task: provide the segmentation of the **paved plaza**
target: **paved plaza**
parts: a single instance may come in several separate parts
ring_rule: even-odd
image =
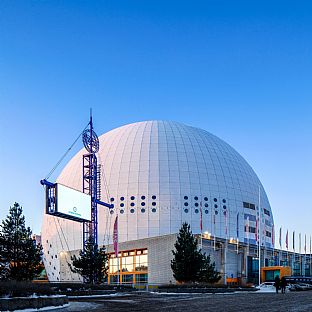
[[[60,311],[72,312],[81,311],[91,311],[95,312],[102,311],[118,312],[127,311],[182,311],[186,312],[191,311],[224,311],[233,312],[254,311],[287,312],[285,311],[294,312],[308,312],[312,311],[312,292],[307,291],[303,292],[292,292],[284,294],[247,292],[243,293],[213,294],[189,294],[141,293],[125,294],[102,298],[70,299],[70,306]]]

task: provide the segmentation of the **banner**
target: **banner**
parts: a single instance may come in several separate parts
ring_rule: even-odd
[[[202,202],[200,202],[200,230],[202,234],[203,229],[203,225],[202,214]]]
[[[280,227],[279,236],[279,243],[281,249],[282,246],[282,227]]]
[[[285,241],[287,251],[288,249],[288,231],[287,229],[286,236],[286,240]]]
[[[113,242],[115,254],[116,257],[118,257],[118,215],[117,215],[114,223],[113,236]]]
[[[237,213],[237,221],[236,219],[237,223],[236,230],[237,234],[236,232],[237,236],[237,240],[239,237],[239,213]]]
[[[293,231],[293,251],[295,251],[295,231]]]

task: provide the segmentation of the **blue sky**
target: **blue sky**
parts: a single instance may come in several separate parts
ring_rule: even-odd
[[[312,5],[306,1],[149,1],[10,1],[2,0],[0,4],[0,123],[1,127],[0,180],[0,220],[6,215],[9,207],[16,201],[23,205],[28,223],[36,233],[40,232],[43,209],[43,192],[39,182],[51,169],[88,121],[89,107],[93,108],[95,125],[98,135],[126,123],[144,120],[161,119],[173,120],[206,129],[229,143],[251,164],[263,183],[269,197],[274,214],[276,226],[310,235],[311,205],[312,149],[311,145],[312,131],[312,87]]]

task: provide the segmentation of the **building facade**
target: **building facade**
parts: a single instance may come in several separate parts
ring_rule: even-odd
[[[134,280],[144,280],[156,284],[174,282],[170,268],[171,252],[175,238],[183,222],[189,223],[194,234],[206,233],[210,237],[215,238],[213,248],[207,243],[203,243],[204,250],[212,256],[224,277],[241,278],[245,273],[244,251],[239,251],[240,247],[255,245],[259,239],[263,248],[270,249],[274,247],[274,225],[272,211],[265,191],[258,177],[246,161],[229,145],[220,139],[204,130],[169,121],[146,121],[123,126],[108,132],[99,137],[100,149],[97,155],[101,168],[101,200],[114,204],[114,208],[110,210],[104,207],[98,207],[98,218],[99,244],[111,248],[114,221],[117,215],[119,220],[119,239],[121,256],[125,258],[124,262],[125,268],[119,267],[121,271],[132,266]],[[82,224],[45,214],[42,229],[42,242],[44,250],[44,259],[49,280],[56,281],[67,279],[78,280],[78,276],[66,274],[70,260],[70,254],[82,249]],[[82,190],[82,156],[87,151],[81,150],[68,163],[56,181],[77,190]],[[111,258],[110,278],[115,279],[116,260]],[[232,254],[230,246],[238,245],[238,252]],[[157,267],[157,262],[165,265],[162,274]],[[145,253],[140,266],[141,256],[138,252]],[[227,252],[223,252],[225,244],[221,242],[226,242]],[[148,258],[147,265],[143,264],[144,258]],[[224,253],[227,260],[224,264]],[[125,275],[124,279],[131,279]]]

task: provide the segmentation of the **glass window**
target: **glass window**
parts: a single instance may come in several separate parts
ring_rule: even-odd
[[[148,275],[146,274],[136,274],[136,282],[139,283],[147,283],[148,279]]]
[[[114,210],[110,209],[110,214],[114,214]]]
[[[145,202],[143,202],[142,201],[141,206],[145,206]]]
[[[205,199],[203,200],[208,201],[208,198],[206,197],[203,198]]]
[[[140,199],[145,200],[146,197],[144,195],[140,197],[142,198]]]
[[[186,202],[185,201],[184,206],[188,206],[188,203]]]
[[[133,283],[133,274],[125,274],[127,275],[122,275],[122,283]]]
[[[133,209],[134,208],[130,209],[130,213],[134,213],[136,211]]]
[[[196,214],[200,212],[199,211],[198,209],[195,209],[195,212]]]
[[[143,207],[141,210],[142,213],[145,213],[145,209]]]
[[[110,201],[113,202],[114,200],[113,196],[111,199],[110,197]]]
[[[121,258],[122,262],[122,272],[133,272],[134,268],[133,267],[133,256],[125,256]]]
[[[194,200],[198,200],[198,197],[196,196],[195,195]]]
[[[156,206],[156,202],[152,202],[152,206]]]
[[[208,204],[206,202],[204,206],[207,207],[208,207]]]
[[[225,205],[223,205],[223,209],[226,209],[228,207]]]
[[[133,202],[129,205],[133,207],[134,205],[135,207],[135,202],[134,204]]]
[[[224,203],[226,203],[226,200],[224,199],[221,201]]]
[[[133,196],[132,195],[130,199],[133,200],[136,198]]]
[[[185,211],[183,212],[188,213],[188,209],[187,208],[183,210]]]
[[[198,207],[200,205],[197,203],[195,203],[195,207]]]
[[[187,200],[188,198],[188,196],[184,196],[184,199]]]
[[[123,201],[124,199],[124,197],[120,197],[120,200]]]
[[[124,207],[124,203],[120,203],[120,207]]]
[[[152,199],[155,200],[156,198],[155,194],[154,196],[153,194]]]
[[[214,208],[218,208],[218,205],[216,204],[215,203]]]
[[[152,212],[155,213],[156,212],[156,208],[152,208]]]
[[[207,210],[205,210],[205,214],[208,214],[209,211]]]
[[[124,212],[123,208],[122,210],[121,208],[120,213],[123,214]]]
[[[214,202],[217,202],[217,198],[214,198]]]

